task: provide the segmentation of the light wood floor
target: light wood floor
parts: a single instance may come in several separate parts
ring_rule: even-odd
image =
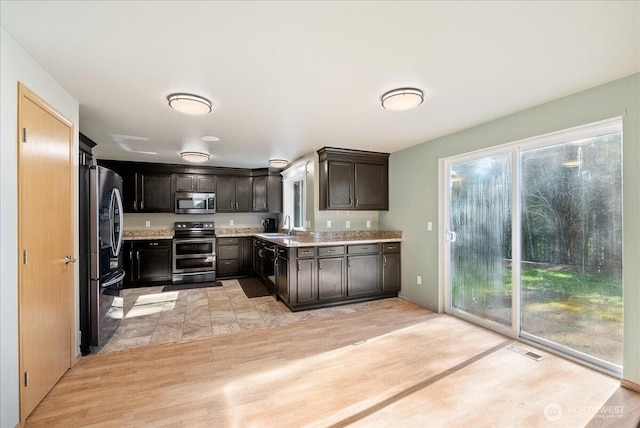
[[[339,427],[349,425],[367,427],[403,426],[436,427],[501,426],[528,427],[636,426],[640,418],[640,395],[619,387],[619,381],[558,357],[536,350],[545,357],[540,363],[505,348],[514,341],[450,316],[436,314],[399,299],[387,299],[373,309],[321,319],[304,320],[280,326],[86,357],[67,373],[28,419],[26,427],[134,426],[217,427]]]

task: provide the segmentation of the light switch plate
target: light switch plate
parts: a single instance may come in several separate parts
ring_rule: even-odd
[[[331,228],[332,224],[331,225],[331,220],[327,220],[327,228]]]
[[[417,278],[417,284],[420,285],[422,284],[422,279],[420,275],[418,275]]]
[[[234,225],[234,220],[230,219],[232,220],[229,220],[229,224],[232,225]]]
[[[372,221],[368,220],[366,222],[366,227],[369,228],[371,227],[371,222]]]
[[[148,221],[145,221],[145,227],[150,227],[150,221],[146,220]]]
[[[345,227],[348,229],[349,227],[350,229],[350,221],[346,221]]]
[[[428,231],[432,231],[432,222],[430,221],[428,222],[427,223],[427,229]]]

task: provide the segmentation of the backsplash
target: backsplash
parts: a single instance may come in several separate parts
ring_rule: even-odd
[[[278,218],[278,214],[274,214],[262,213],[258,214],[252,213],[241,213],[233,214],[225,213],[194,215],[180,215],[169,213],[125,213],[124,218],[124,230],[155,229],[174,229],[174,222],[185,221],[192,221],[196,222],[215,221],[216,228],[229,227],[241,227],[258,228],[262,227],[262,220],[266,218],[273,217]],[[149,221],[149,227],[145,226],[147,221]]]

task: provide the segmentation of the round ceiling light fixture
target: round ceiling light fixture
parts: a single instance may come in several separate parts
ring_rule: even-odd
[[[195,115],[202,115],[210,113],[212,109],[212,103],[207,99],[197,95],[181,93],[176,93],[168,96],[167,98],[169,106],[175,110],[183,113]]]
[[[200,152],[188,151],[184,151],[186,152],[181,152],[180,155],[183,159],[189,162],[200,163],[205,162],[210,159],[210,155],[206,153]]]
[[[274,168],[278,168],[280,169],[286,167],[289,163],[287,160],[283,159],[271,159],[268,161],[270,166]]]
[[[399,111],[415,108],[422,104],[423,100],[423,93],[421,90],[414,88],[401,88],[389,91],[382,95],[381,100],[381,104],[384,109]]]

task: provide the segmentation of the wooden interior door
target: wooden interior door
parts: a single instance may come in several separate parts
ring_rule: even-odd
[[[73,279],[74,263],[65,262],[65,257],[74,257],[72,186],[73,125],[21,83],[19,87],[18,144],[19,161],[18,165],[19,269],[20,408],[21,418],[23,422],[72,364],[73,324]]]

